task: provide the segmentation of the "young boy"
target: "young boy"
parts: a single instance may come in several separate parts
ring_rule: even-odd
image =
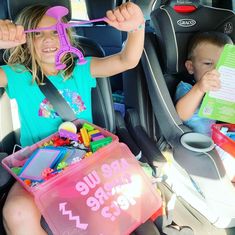
[[[188,73],[194,75],[195,85],[191,86],[193,85],[181,81],[178,86],[176,92],[175,96],[176,104],[176,110],[180,118],[183,120],[184,124],[191,128],[193,131],[205,134],[210,136],[211,132],[211,125],[216,121],[205,118],[198,117],[198,113],[201,102],[206,92],[211,91],[217,91],[220,87],[220,74],[215,68],[217,62],[223,49],[225,44],[233,44],[233,43],[229,36],[223,33],[217,32],[203,32],[195,35],[192,39],[189,44],[188,55],[185,65]]]

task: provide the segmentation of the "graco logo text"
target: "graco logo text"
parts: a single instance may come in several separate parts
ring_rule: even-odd
[[[195,25],[196,23],[196,21],[192,19],[181,19],[177,21],[177,24],[182,27],[191,27]]]

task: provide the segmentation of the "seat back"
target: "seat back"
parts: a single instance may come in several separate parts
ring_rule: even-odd
[[[69,12],[67,16],[66,16],[69,21],[71,18],[71,13],[70,8],[71,10],[71,5],[70,1],[62,0],[56,1],[58,0],[49,0],[51,1],[43,0],[39,1],[35,0],[25,0],[19,1],[7,0],[7,4],[8,8],[9,16],[11,20],[14,20],[17,16],[20,11],[26,7],[31,5],[40,4],[48,6],[54,6],[59,5],[67,7],[69,10]]]
[[[111,55],[122,50],[123,42],[126,38],[126,33],[119,31],[103,22],[95,23],[76,28],[78,35],[84,36],[93,39],[103,47],[106,56]],[[86,0],[86,6],[87,12],[89,19],[93,19],[100,18],[104,17],[106,15],[106,11],[114,8],[122,3],[122,0],[104,0],[95,2],[91,0]],[[122,74],[111,76],[110,80],[111,86],[113,91],[122,90]]]
[[[151,18],[154,29],[154,33],[147,33],[145,39],[144,53],[141,59],[145,73],[154,113],[163,134],[167,142],[171,145],[173,156],[167,182],[176,194],[186,201],[188,210],[195,216],[195,209],[212,224],[220,228],[235,227],[235,215],[234,211],[230,209],[234,204],[235,191],[234,187],[227,176],[221,160],[214,148],[210,151],[202,150],[193,151],[181,143],[181,136],[187,137],[186,132],[192,131],[184,125],[177,114],[172,99],[174,92],[174,86],[185,76],[184,62],[186,58],[186,51],[189,38],[196,32],[211,31],[218,31],[226,33],[234,40],[234,35],[233,26],[235,22],[234,12],[228,10],[215,8],[202,5],[198,0],[192,1],[187,1],[165,0],[163,5],[157,0],[156,8],[151,14]],[[206,234],[206,231],[200,232],[196,232],[196,234]],[[223,200],[223,195],[226,195],[226,200]],[[192,137],[189,142],[194,143]]]
[[[224,9],[220,9],[202,5],[199,0],[193,1],[185,1],[181,4],[174,0],[166,1],[162,5],[159,0],[151,14],[151,22],[154,28],[155,34],[147,34],[146,37],[144,55],[142,59],[147,76],[147,80],[151,98],[155,113],[159,123],[161,123],[162,132],[167,139],[175,138],[173,133],[179,133],[183,134],[185,130],[189,130],[183,125],[176,112],[172,101],[175,91],[175,89],[179,81],[184,80],[190,83],[192,81],[192,77],[187,74],[184,64],[186,59],[187,45],[190,37],[197,32],[210,31],[218,31],[226,33],[231,37],[234,42],[235,36],[233,29],[235,22],[235,18],[234,13],[230,10]],[[205,20],[204,16],[206,16],[206,22]],[[172,126],[170,129],[168,125]]]
[[[201,5],[199,0],[194,0],[192,5],[186,2],[185,0],[183,5],[177,4],[177,1],[173,0],[164,5],[159,6],[151,13],[151,17],[155,32],[159,32],[159,41],[161,46],[161,50],[164,62],[163,61],[164,71],[168,74],[173,74],[183,72],[185,71],[184,63],[186,59],[188,41],[195,32],[213,31],[219,31],[228,34],[235,42],[235,34],[233,30],[235,23],[234,11],[226,9],[222,9]],[[191,6],[193,11],[191,13],[189,7],[187,11],[186,6]],[[206,19],[202,16],[206,16]]]
[[[108,78],[104,78],[100,79],[97,79],[97,87],[92,89],[92,100],[96,102],[92,102],[92,109],[93,119],[94,123],[115,133],[115,125],[110,84]],[[0,100],[0,123],[1,121],[0,130],[1,137],[0,142],[0,151],[5,152],[9,154],[12,153],[13,147],[16,143],[19,144],[18,136],[16,132],[13,127],[13,117],[12,116],[10,102],[6,94],[3,89],[1,90],[2,94]],[[100,45],[94,41],[90,39],[83,37],[74,36],[79,45],[81,46],[84,52],[84,56],[95,56],[100,57],[104,56],[104,52]],[[26,0],[18,2],[12,0],[8,0],[7,3],[10,19],[14,20],[18,12],[25,7],[32,4],[36,4],[38,1]],[[63,5],[69,9],[70,9],[70,1],[41,1],[40,4],[50,4],[50,6],[57,5]],[[70,19],[71,15],[68,15],[68,19]]]

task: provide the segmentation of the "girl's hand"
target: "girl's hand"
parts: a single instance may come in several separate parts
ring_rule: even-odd
[[[198,86],[201,92],[206,93],[204,92],[212,91],[216,91],[221,87],[221,83],[219,77],[220,77],[220,73],[215,69],[214,70],[207,72],[204,75],[198,82]]]
[[[9,20],[0,20],[0,49],[5,49],[15,47],[19,45],[24,44],[26,41],[26,35],[25,35],[23,26],[17,25],[16,25]]]
[[[107,11],[106,15],[107,19],[107,23],[112,26],[121,31],[132,31],[137,29],[140,25],[144,24],[144,17],[142,12],[140,8],[135,4],[131,2],[127,2],[112,10]]]

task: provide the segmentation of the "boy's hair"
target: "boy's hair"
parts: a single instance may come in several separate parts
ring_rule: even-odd
[[[40,62],[36,58],[36,54],[34,46],[34,41],[35,33],[27,33],[26,38],[26,43],[22,45],[6,50],[4,56],[7,63],[11,66],[15,67],[18,69],[20,64],[25,66],[29,70],[30,70],[33,76],[33,81],[37,81],[39,83],[44,82],[39,79],[42,77],[43,79],[43,74],[40,68]],[[35,5],[24,8],[19,14],[15,23],[23,26],[25,30],[30,29],[35,29],[49,8],[48,6],[40,5]],[[62,63],[66,63],[66,68],[63,72],[64,80],[70,77],[74,68],[75,64],[72,54],[68,53],[62,58]],[[75,44],[72,40],[72,33],[71,29],[67,29],[68,36],[72,44]],[[66,23],[67,22],[66,18],[62,18],[62,21]],[[42,76],[37,77],[37,73],[42,73]]]
[[[197,46],[202,43],[209,43],[215,45],[219,47],[223,47],[226,44],[233,44],[233,42],[231,38],[226,34],[221,32],[210,31],[208,32],[202,32],[195,34],[189,42],[187,59],[191,60],[193,56],[194,51]]]

